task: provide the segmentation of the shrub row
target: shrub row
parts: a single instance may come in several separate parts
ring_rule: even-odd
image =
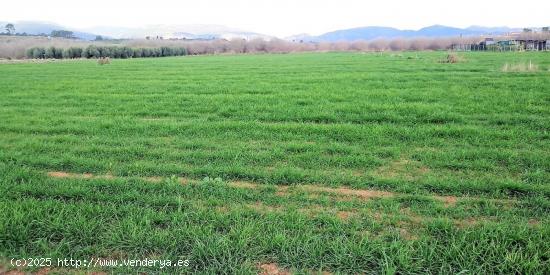
[[[26,54],[27,58],[42,59],[60,59],[83,58],[99,58],[103,57],[116,58],[130,58],[153,57],[182,56],[187,55],[187,51],[186,48],[179,47],[141,48],[119,47],[115,46],[99,46],[91,45],[85,48],[74,47],[66,48],[62,48],[50,47],[46,48],[40,47],[34,47],[27,50]]]

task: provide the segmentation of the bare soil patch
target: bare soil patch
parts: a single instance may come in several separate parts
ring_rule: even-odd
[[[445,207],[448,207],[456,205],[458,198],[454,196],[434,196],[434,198],[438,200],[443,202]]]
[[[391,197],[395,195],[394,193],[386,191],[373,190],[359,189],[352,189],[343,187],[335,188],[325,187],[321,186],[307,185],[302,185],[298,187],[306,191],[315,192],[323,192],[336,194],[350,196],[356,196],[360,197],[364,199],[376,198]]]
[[[287,270],[281,268],[275,263],[266,263],[262,264],[259,264],[258,267],[260,269],[260,273],[258,274],[265,275],[290,275],[291,273]]]
[[[277,207],[266,205],[260,202],[256,202],[255,204],[248,204],[245,206],[256,211],[260,213],[270,213],[274,212],[281,211],[281,207]]]
[[[163,178],[161,177],[153,176],[155,177],[146,177],[145,180],[149,182],[155,183],[159,183],[162,182]]]
[[[241,181],[231,181],[233,182],[229,182],[229,185],[233,186],[231,187],[241,188],[252,189],[256,189],[260,187],[258,186],[260,185],[249,182]]]
[[[311,192],[310,196],[315,199],[316,193],[327,193],[333,195],[335,195],[337,200],[342,201],[350,200],[354,197],[364,200],[376,198],[386,198],[393,197],[400,194],[388,191],[363,189],[353,189],[345,187],[340,187],[336,188],[332,187],[327,187],[316,185],[311,185],[301,184],[303,185],[283,186],[276,186],[276,195],[280,196],[284,196],[288,195],[290,191],[299,190],[309,192]],[[125,178],[116,176],[111,174],[99,175],[95,175],[91,173],[72,173],[60,171],[47,172],[48,177],[61,178],[90,179],[110,179]],[[246,181],[228,181],[227,184],[232,187],[237,188],[253,189],[253,190],[264,187],[265,185],[255,183]],[[455,206],[460,198],[455,196],[427,195],[443,203],[445,207]],[[141,178],[146,181],[154,183],[159,183],[163,181],[164,177],[154,176]],[[187,184],[194,181],[184,177],[178,177],[177,181],[182,184]],[[514,203],[508,200],[497,200],[509,203]]]
[[[409,241],[418,240],[419,238],[419,237],[411,232],[406,228],[400,228],[399,230],[400,236],[404,239]]]
[[[341,220],[346,221],[350,219],[355,213],[350,211],[338,211],[336,214],[337,217]]]
[[[74,177],[70,174],[65,172],[48,172],[47,175],[51,177],[60,178],[69,178]]]
[[[394,193],[386,191],[356,189],[352,189],[343,187],[337,188],[309,185],[298,185],[296,187],[306,191],[315,192],[323,192],[344,195],[352,195],[367,199],[370,198],[389,197],[394,196]],[[116,177],[112,175],[96,175],[89,173],[77,174],[79,173],[72,173],[57,171],[47,172],[48,176],[56,178],[73,178],[92,179],[96,178],[101,179],[115,179]],[[227,183],[234,188],[257,189],[263,185],[250,182],[242,181],[232,181]],[[289,188],[288,186],[277,186],[277,194],[282,195],[286,194]],[[163,177],[145,177],[144,180],[157,183],[162,181]],[[183,184],[190,182],[191,180],[187,178],[179,177],[178,181]]]

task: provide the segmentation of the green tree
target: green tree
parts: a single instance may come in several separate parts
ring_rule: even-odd
[[[72,50],[69,48],[65,48],[67,49],[63,49],[62,54],[62,58],[64,59],[68,59],[72,58]]]
[[[97,58],[101,57],[100,54],[100,53],[96,46],[92,45],[91,45],[84,49],[81,55],[84,58]]]
[[[9,35],[10,34],[15,33],[15,29],[14,24],[10,23],[9,23],[5,25],[5,28]]]
[[[137,48],[133,50],[133,57],[135,58],[139,58],[143,57],[143,49],[141,48]]]
[[[56,49],[54,47],[50,47],[46,49],[44,54],[44,58],[48,59],[52,58],[55,58],[55,53]]]
[[[36,48],[32,48],[27,51],[27,55],[29,58],[40,59],[44,58],[45,54],[45,49],[40,47],[34,47]]]
[[[80,58],[82,54],[83,50],[82,48],[76,47],[72,47],[70,48],[71,52],[71,58]]]
[[[126,47],[124,47],[121,49],[122,53],[122,58],[129,58],[133,57],[134,51],[132,48]]]

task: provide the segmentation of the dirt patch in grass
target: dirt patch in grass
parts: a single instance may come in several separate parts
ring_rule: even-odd
[[[415,180],[421,177],[431,170],[427,167],[422,165],[420,162],[411,160],[405,158],[401,158],[396,160],[389,163],[388,165],[382,166],[375,170],[372,174],[376,177],[386,179],[396,179]]]
[[[354,216],[355,214],[354,212],[348,211],[339,211],[336,213],[336,217],[337,217],[341,220],[346,221],[350,219],[350,217]]]
[[[76,177],[72,174],[64,172],[49,172],[46,174],[50,177],[61,178],[73,178]]]
[[[409,229],[405,228],[400,228],[399,230],[400,236],[404,239],[409,241],[418,240],[419,238],[418,236],[412,233]]]
[[[162,182],[163,178],[162,177],[158,177],[154,176],[156,177],[146,177],[145,180],[149,182],[158,183]],[[181,182],[181,179],[178,180]]]
[[[352,189],[343,187],[335,188],[326,187],[310,185],[302,185],[297,188],[307,191],[312,192],[319,192],[330,193],[340,195],[351,196],[355,196],[360,197],[364,199],[377,198],[391,197],[395,195],[394,193],[386,191],[373,190],[357,189]]]
[[[363,199],[378,198],[391,197],[395,195],[394,193],[386,191],[359,189],[352,189],[343,187],[335,188],[312,185],[296,185],[295,188],[310,192],[319,192],[347,196],[356,196]],[[49,177],[59,178],[91,179],[114,179],[117,177],[110,175],[94,175],[90,173],[86,173],[82,174],[55,171],[46,173]],[[231,181],[226,183],[232,187],[238,188],[255,189],[263,187],[264,185],[243,181]],[[276,186],[277,190],[276,194],[281,195],[286,195],[289,189],[289,186]],[[144,180],[156,183],[162,182],[163,178],[161,177],[145,177]],[[191,180],[187,178],[179,177],[178,181],[183,184],[188,184]]]
[[[119,178],[123,178],[125,177],[120,177],[109,174],[99,175],[95,175],[91,173],[72,173],[56,171],[51,172],[46,173],[49,177],[58,178],[82,179],[100,179],[113,180]],[[154,183],[161,183],[164,178],[162,177],[155,176],[151,177],[146,177],[142,178],[143,180]],[[189,180],[187,178],[183,178],[179,177],[178,181],[183,184],[188,183]]]
[[[389,198],[400,194],[392,192],[379,190],[359,189],[353,189],[345,187],[327,187],[316,185],[304,185],[282,186],[276,186],[276,196],[288,196],[291,191],[303,191],[311,193],[313,199],[320,193],[324,193],[331,194],[335,200],[342,201],[352,200],[354,197],[363,200],[367,200],[375,198]],[[91,173],[73,173],[58,171],[47,172],[48,177],[61,178],[88,179],[105,179],[109,180],[126,177],[118,177],[110,174],[100,175],[95,175]],[[255,190],[267,186],[265,185],[244,181],[228,181],[226,185],[236,188],[242,188]],[[460,198],[454,196],[426,195],[444,203],[445,207],[455,206]],[[143,180],[154,183],[161,183],[165,178],[156,176],[142,177]],[[195,181],[191,179],[183,177],[178,177],[177,181],[182,184],[187,184]]]
[[[304,191],[332,193],[334,194],[350,196],[356,196],[367,199],[369,198],[392,197],[394,193],[386,191],[356,189],[344,188],[346,187],[334,188],[311,185],[296,185],[295,187]],[[58,178],[92,179],[114,179],[117,177],[110,175],[94,175],[90,173],[85,173],[81,174],[55,171],[53,172],[48,172],[47,175],[51,177]],[[232,181],[227,183],[228,185],[236,188],[257,189],[263,187],[264,185],[243,181]],[[277,194],[282,195],[286,194],[289,188],[288,186],[277,186]],[[145,177],[144,180],[157,183],[162,181],[163,177]],[[191,180],[187,178],[179,177],[178,181],[183,184],[189,183]]]
[[[456,205],[458,198],[454,196],[434,196],[435,199],[440,201],[443,202],[445,207],[450,207]]]
[[[252,182],[238,181],[231,181],[233,182],[229,182],[229,185],[233,186],[231,187],[241,188],[252,189],[256,189],[260,187],[258,184],[250,183]]]
[[[80,174],[55,171],[56,172],[49,172],[46,174],[50,177],[59,178],[64,178],[85,179],[109,179],[107,180],[115,179],[115,176],[111,175],[112,174],[99,175],[95,175],[91,173],[84,173]]]
[[[266,214],[264,213],[271,213],[275,212],[282,211],[282,209],[281,207],[277,207],[266,205],[260,202],[256,202],[255,204],[246,204],[246,207],[254,210],[260,213]]]
[[[264,263],[262,264],[258,264],[258,269],[260,270],[259,274],[262,275],[289,275],[291,274],[288,270],[281,268],[275,263]]]

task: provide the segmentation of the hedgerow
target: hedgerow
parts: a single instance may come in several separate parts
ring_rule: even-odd
[[[99,46],[91,45],[85,48],[74,47],[68,48],[50,47],[46,48],[40,47],[34,47],[27,50],[26,54],[27,58],[40,59],[62,59],[85,58],[106,58],[104,57],[125,59],[126,58],[137,58],[179,56],[187,55],[187,48],[179,47],[142,48],[136,48],[112,46]]]

